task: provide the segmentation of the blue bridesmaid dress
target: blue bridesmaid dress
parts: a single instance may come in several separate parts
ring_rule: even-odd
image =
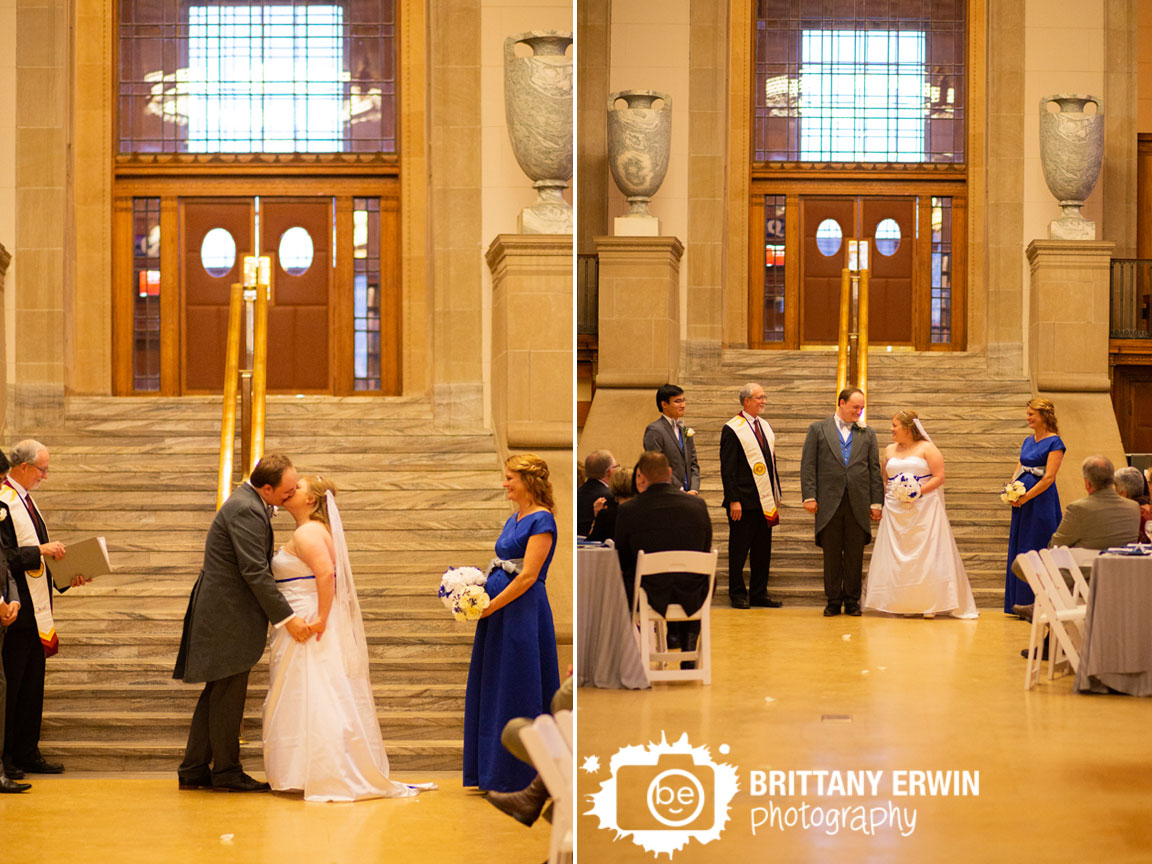
[[[501,609],[478,621],[466,689],[463,775],[463,786],[506,792],[517,791],[529,785],[537,773],[534,767],[520,761],[503,747],[500,736],[507,721],[515,717],[534,717],[547,712],[559,684],[557,649],[553,620],[545,586],[546,575],[557,545],[557,526],[552,514],[545,511],[530,514],[518,521],[515,513],[507,521],[495,547],[496,555],[504,560],[523,558],[531,535],[551,533],[553,542],[536,581],[525,593]],[[500,569],[490,575],[485,591],[494,598],[511,582],[511,575]]]
[[[1013,605],[1028,605],[1034,603],[1034,595],[1029,586],[1012,572],[1012,564],[1018,554],[1047,547],[1062,518],[1062,512],[1057,488],[1054,483],[1042,493],[1022,506],[1012,508],[1008,555],[1004,612],[1011,614]],[[1025,439],[1021,447],[1020,464],[1026,468],[1033,467],[1044,469],[1050,452],[1067,450],[1059,435],[1052,435],[1037,442],[1031,435]],[[1018,478],[1029,491],[1041,478],[1027,471]]]

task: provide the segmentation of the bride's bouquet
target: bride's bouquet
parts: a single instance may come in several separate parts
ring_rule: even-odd
[[[490,598],[485,590],[487,575],[476,567],[449,568],[443,575],[438,591],[438,595],[448,610],[452,612],[455,619],[462,622],[478,620],[490,603]]]
[[[897,500],[903,503],[907,503],[921,496],[921,485],[915,476],[901,472],[890,479],[890,491]]]
[[[1000,495],[1000,499],[1003,503],[1010,504],[1018,500],[1026,494],[1027,490],[1023,483],[1018,480],[1014,480],[1005,484]]]

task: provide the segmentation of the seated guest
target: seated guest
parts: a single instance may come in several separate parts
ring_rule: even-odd
[[[1152,514],[1152,501],[1148,493],[1147,483],[1141,471],[1133,467],[1126,467],[1118,470],[1115,475],[1114,480],[1117,493],[1123,497],[1136,502],[1140,505],[1141,516],[1138,543],[1149,543],[1146,525]]]
[[[609,507],[606,501],[602,507],[597,507],[597,501],[593,505],[596,512],[592,526],[587,536],[590,541],[602,541],[614,538],[617,510],[620,503],[635,497],[634,478],[624,471],[614,471],[609,482],[609,487],[615,506]]]
[[[630,610],[632,610],[637,553],[682,550],[707,552],[711,550],[712,526],[706,504],[698,497],[683,494],[673,483],[671,468],[663,453],[648,451],[642,455],[637,467],[636,484],[640,494],[619,506],[616,518],[615,542]],[[670,604],[679,604],[688,615],[694,614],[703,605],[708,593],[708,581],[695,574],[676,573],[644,578],[643,584],[650,606],[662,615]],[[680,646],[686,651],[694,651],[699,631],[699,622],[673,622],[668,625],[669,647]]]
[[[603,506],[616,506],[608,485],[611,474],[618,466],[611,453],[606,450],[596,450],[589,454],[585,461],[585,470],[588,479],[577,489],[576,526],[578,536],[587,536],[596,514],[595,504],[603,498]]]
[[[1101,550],[1136,542],[1140,531],[1140,506],[1135,501],[1127,500],[1117,493],[1114,483],[1115,474],[1112,463],[1102,455],[1086,457],[1081,466],[1087,496],[1071,502],[1066,508],[1061,522],[1050,542],[1049,547],[1064,546]],[[1026,606],[1014,606],[1012,611],[1026,620],[1031,621],[1034,607],[1031,603]]]

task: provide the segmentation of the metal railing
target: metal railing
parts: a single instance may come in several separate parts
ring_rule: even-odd
[[[245,284],[234,283],[231,288],[228,333],[226,345],[225,371],[217,495],[217,510],[221,507],[234,488],[235,478],[234,460],[237,399],[239,394],[241,415],[241,460],[242,478],[247,478],[263,454],[265,437],[267,363],[267,333],[270,267],[266,258],[259,259],[259,263],[249,264],[256,260],[250,256],[245,258]],[[243,319],[244,324],[246,368],[240,369],[240,334]]]
[[[848,267],[842,268],[839,327],[839,339],[837,373],[837,393],[849,386],[859,387],[865,394],[867,390],[868,342],[869,261],[868,240],[856,241],[849,241],[849,256]]]
[[[577,334],[582,335],[598,335],[598,256],[594,254],[578,254],[577,271],[577,299],[578,313]]]
[[[1152,339],[1152,259],[1112,259],[1110,270],[1110,338]]]

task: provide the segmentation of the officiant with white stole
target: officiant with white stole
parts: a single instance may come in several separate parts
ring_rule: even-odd
[[[5,734],[3,760],[8,778],[19,779],[26,773],[56,774],[64,770],[62,765],[45,760],[38,748],[42,715],[46,658],[58,653],[58,643],[52,612],[52,581],[48,561],[63,558],[66,550],[62,543],[50,540],[44,521],[31,494],[49,473],[49,450],[37,440],[25,440],[15,445],[9,456],[11,467],[0,491],[0,527],[6,559],[18,589],[20,607],[16,618],[5,634],[2,652],[7,688]],[[86,578],[78,576],[73,585],[85,584]]]
[[[815,543],[822,548],[825,593],[828,601],[824,611],[825,616],[844,614],[859,616],[864,548],[871,540],[871,521],[880,521],[882,511],[884,490],[879,460],[879,449],[875,432],[859,422],[866,403],[860,388],[845,388],[838,394],[837,409],[833,417],[811,423],[803,446],[801,466],[801,490],[805,509],[815,516]]]
[[[775,436],[771,426],[759,417],[768,400],[760,384],[748,383],[739,391],[742,410],[722,427],[720,445],[721,475],[724,493],[723,505],[728,516],[729,532],[729,598],[733,608],[744,609],[754,606],[776,608],[783,603],[767,594],[771,560],[772,529],[779,521],[778,507],[781,495],[774,448]],[[750,577],[746,588],[743,577],[744,561],[750,557]]]

